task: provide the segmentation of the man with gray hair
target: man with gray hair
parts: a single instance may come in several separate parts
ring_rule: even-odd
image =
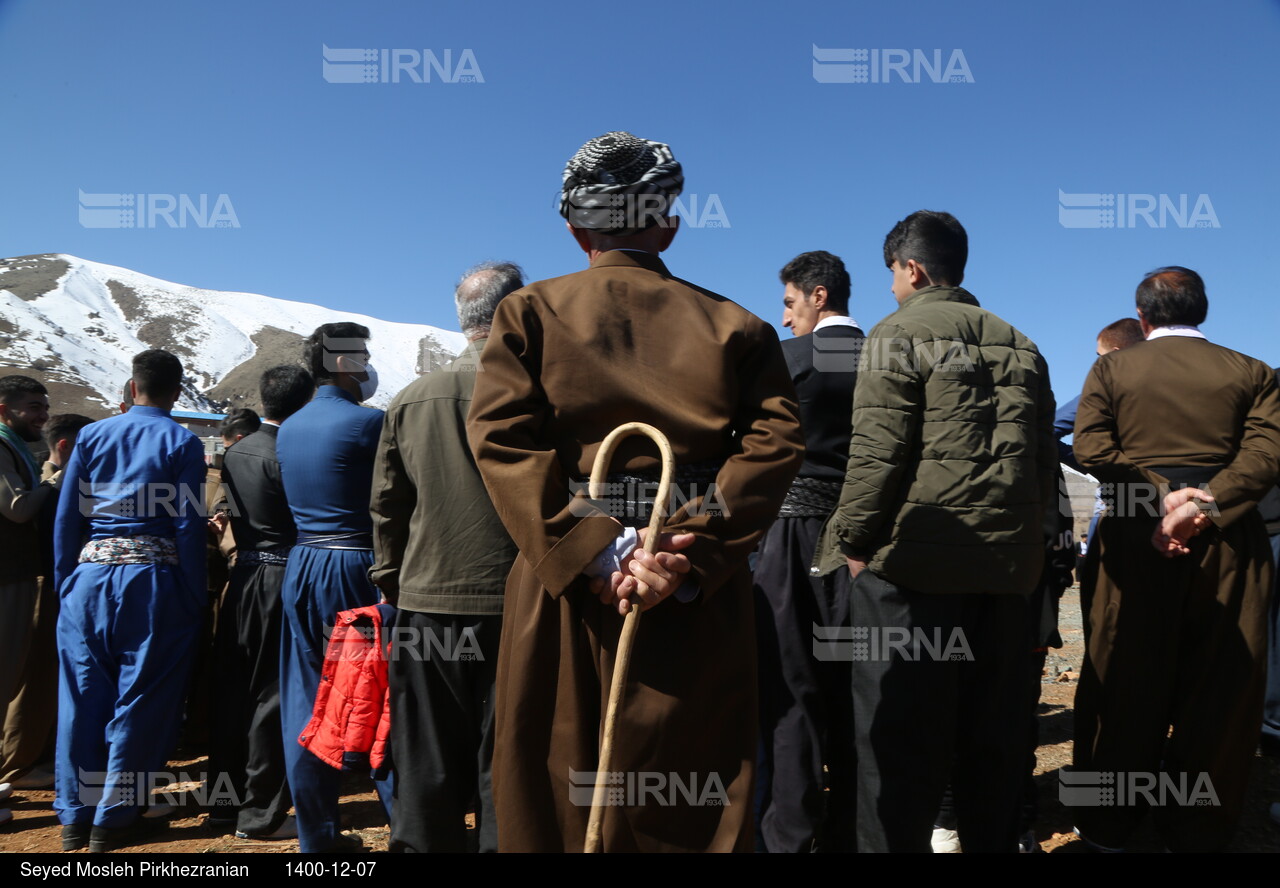
[[[369,576],[399,610],[388,651],[391,716],[391,746],[396,759],[395,813],[390,844],[391,851],[450,852],[498,849],[490,777],[494,730],[494,688],[505,580],[517,553],[490,501],[467,443],[465,425],[481,355],[497,305],[506,295],[523,286],[523,271],[513,263],[485,262],[466,272],[455,289],[459,324],[469,344],[452,363],[420,377],[396,396],[387,411],[376,459],[372,499],[375,559]],[[476,830],[468,831],[463,818],[478,797]]]

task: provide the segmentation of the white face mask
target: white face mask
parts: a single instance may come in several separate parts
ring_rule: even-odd
[[[367,401],[373,397],[378,388],[378,375],[376,369],[371,363],[367,363],[364,368],[367,373],[367,379],[359,383],[361,399],[361,401]]]

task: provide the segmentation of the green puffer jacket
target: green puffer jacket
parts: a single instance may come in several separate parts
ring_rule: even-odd
[[[855,393],[850,457],[838,508],[825,525],[815,553],[815,573],[827,573],[846,566],[846,555],[868,560],[871,571],[900,587],[924,593],[1029,593],[1038,582],[1044,557],[1043,506],[1052,495],[1057,459],[1052,423],[1055,408],[1046,365],[1034,343],[999,317],[983,309],[969,292],[957,287],[928,287],[908,296],[899,309],[875,327],[865,341]]]

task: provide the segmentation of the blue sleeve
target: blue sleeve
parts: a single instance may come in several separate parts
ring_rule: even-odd
[[[360,430],[358,441],[361,450],[372,459],[376,454],[385,418],[385,411],[374,409],[367,409],[368,417],[363,420],[363,424]]]
[[[63,583],[75,569],[87,530],[88,520],[81,505],[84,501],[80,489],[84,476],[81,457],[83,441],[77,441],[62,478],[58,505],[54,522],[54,577],[55,591],[60,590]]]
[[[1077,396],[1057,409],[1054,418],[1054,434],[1057,444],[1059,461],[1080,473],[1087,474],[1086,470],[1081,466],[1075,458],[1072,446],[1064,443],[1061,439],[1066,436],[1073,434],[1080,396]]]
[[[1059,407],[1054,416],[1054,432],[1055,438],[1060,439],[1073,433],[1080,397],[1076,397]]]
[[[175,534],[180,566],[192,595],[202,601],[207,595],[206,566],[206,550],[207,520],[205,515],[204,487],[206,472],[203,446],[194,436],[187,439],[173,455],[174,467],[180,494],[176,499],[179,505],[178,513],[175,517]]]

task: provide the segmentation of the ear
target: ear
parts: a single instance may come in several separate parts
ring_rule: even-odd
[[[825,310],[828,296],[828,292],[824,285],[817,285],[809,296],[816,310],[820,312]]]
[[[357,363],[351,356],[344,354],[340,354],[336,356],[336,371],[345,374],[356,374],[364,372],[364,368]]]
[[[917,289],[932,285],[932,281],[925,267],[917,262],[913,259],[909,259],[906,266],[908,272],[910,285]]]

